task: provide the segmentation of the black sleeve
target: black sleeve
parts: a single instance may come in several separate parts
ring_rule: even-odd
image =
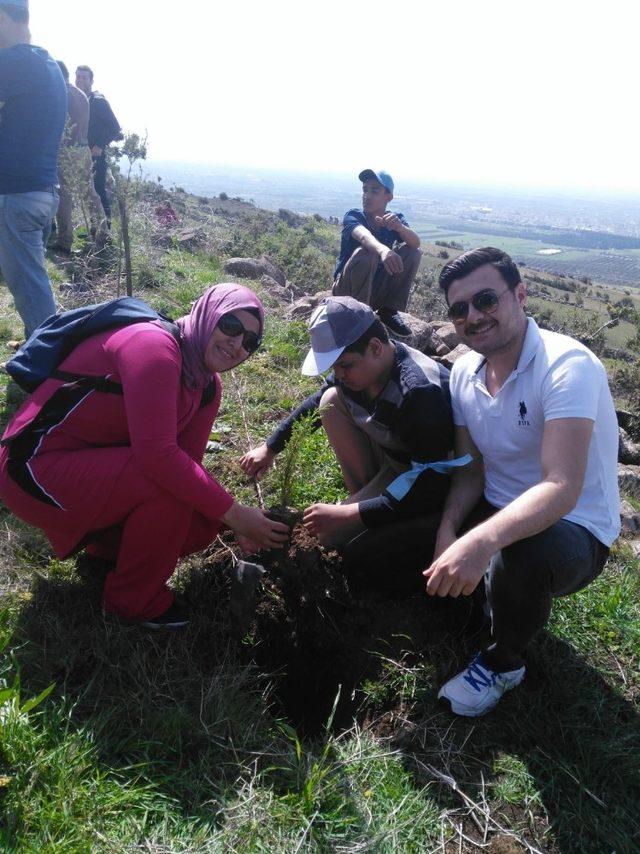
[[[267,446],[276,454],[282,451],[290,439],[293,428],[296,422],[313,412],[317,412],[321,398],[325,391],[334,384],[333,379],[331,374],[319,390],[308,397],[285,419],[281,422],[273,433],[266,441]],[[318,414],[313,428],[317,429],[321,424],[320,416]]]
[[[419,462],[432,462],[446,459],[453,448],[453,422],[448,388],[434,385],[417,388],[407,396],[395,419],[394,432],[403,442],[408,449],[412,460]],[[449,486],[450,476],[429,470],[422,473],[405,497],[398,501],[385,491],[382,495],[360,502],[359,509],[363,523],[370,528],[418,515],[437,512],[442,509]]]
[[[392,429],[408,450],[412,460],[419,462],[430,462],[445,459],[453,447],[454,439],[452,410],[448,385],[439,386],[434,383],[414,389],[408,394],[397,412]]]
[[[95,98],[92,103],[92,109],[94,113],[91,121],[93,133],[93,137],[92,144],[103,148],[115,140],[121,138],[121,131],[120,126],[107,100],[103,98]]]

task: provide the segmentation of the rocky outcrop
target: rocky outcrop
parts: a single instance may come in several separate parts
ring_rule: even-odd
[[[412,332],[411,336],[400,340],[432,357],[450,369],[456,360],[470,350],[464,345],[459,343],[453,324],[446,321],[426,321],[407,313],[401,313],[402,318]]]
[[[264,276],[268,276],[282,286],[286,286],[286,277],[282,270],[278,267],[266,256],[258,258],[232,258],[225,262],[224,269],[225,272],[235,276],[257,280]]]

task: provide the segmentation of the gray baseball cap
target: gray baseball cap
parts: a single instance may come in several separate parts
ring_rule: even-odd
[[[329,369],[340,356],[344,349],[358,340],[375,321],[376,316],[370,307],[348,296],[341,297],[329,297],[324,304],[316,309],[309,322],[309,332],[311,340],[311,347],[301,368],[302,375],[313,376],[323,373]]]

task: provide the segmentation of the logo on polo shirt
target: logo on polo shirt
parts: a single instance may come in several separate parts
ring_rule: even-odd
[[[526,419],[527,411],[526,403],[524,401],[520,401],[519,406],[519,415],[518,426],[530,426],[530,421]]]

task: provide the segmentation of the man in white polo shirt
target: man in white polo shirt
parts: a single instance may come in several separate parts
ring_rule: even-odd
[[[443,685],[438,695],[457,715],[478,716],[493,708],[504,692],[518,685],[526,675],[524,653],[533,636],[547,623],[553,598],[576,592],[600,574],[620,526],[617,474],[618,425],[604,367],[591,351],[570,337],[539,329],[534,320],[525,314],[526,291],[516,264],[502,251],[489,247],[467,252],[442,268],[440,279],[460,340],[473,350],[455,363],[450,380],[456,439],[456,455],[471,454],[474,463],[455,472],[439,529],[434,560],[425,571],[428,594],[442,596],[470,595],[484,577],[492,624],[490,641],[463,671]]]

